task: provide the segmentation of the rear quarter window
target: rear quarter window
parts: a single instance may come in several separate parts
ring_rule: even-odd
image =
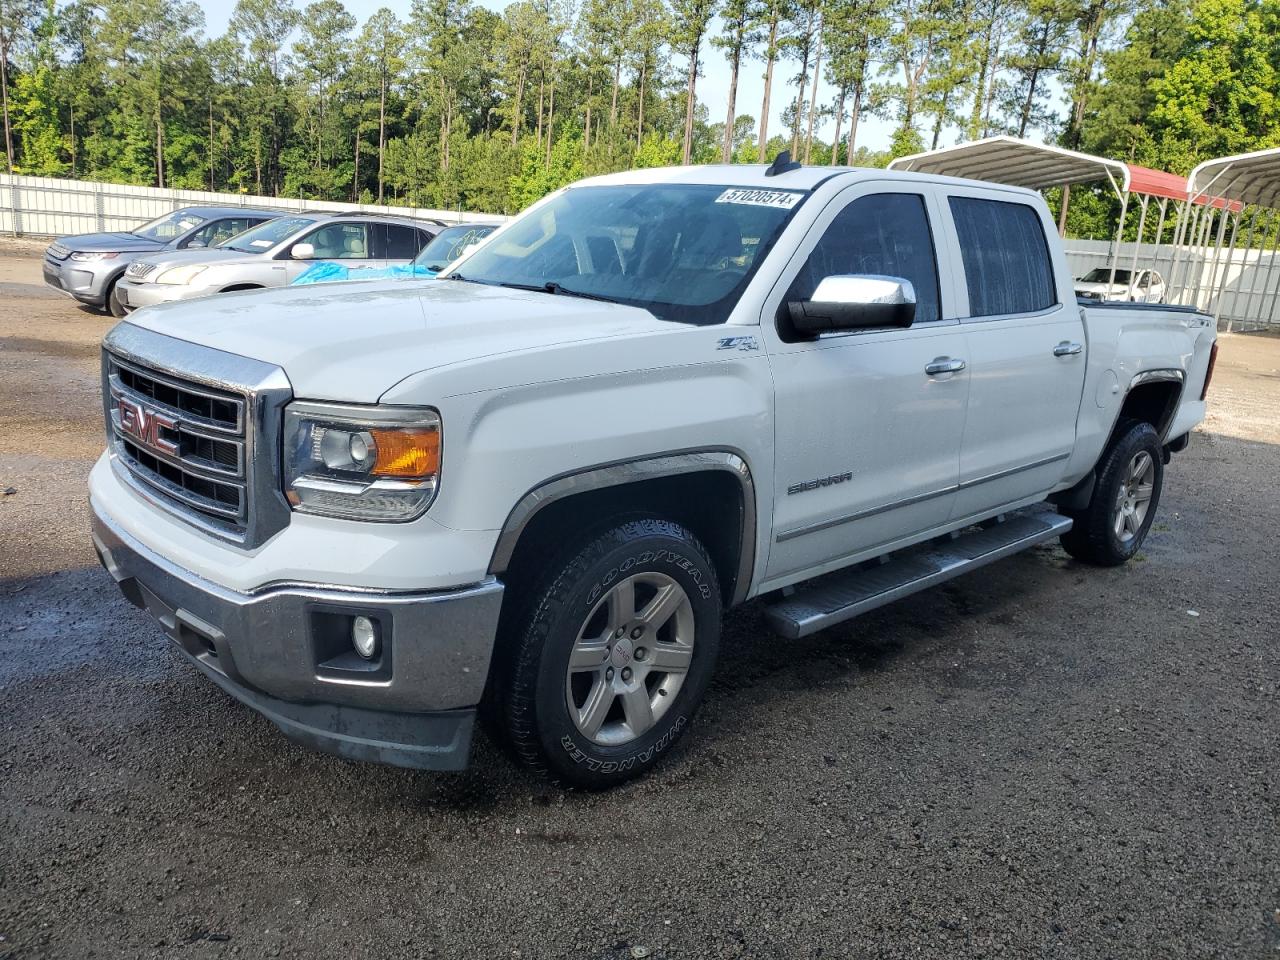
[[[1036,209],[1024,203],[952,196],[949,202],[959,241],[969,299],[969,316],[986,317],[1039,312],[1056,304],[1057,298],[1049,249],[1041,219]]]

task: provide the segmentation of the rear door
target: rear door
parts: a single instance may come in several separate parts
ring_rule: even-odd
[[[921,184],[871,181],[852,186],[830,203],[801,245],[767,302],[761,325],[767,336],[775,385],[775,471],[774,538],[768,562],[768,579],[790,581],[840,565],[855,556],[946,523],[955,494],[961,433],[970,378],[963,367],[965,333],[955,316],[949,271],[940,271],[935,247],[937,200],[930,187]],[[888,275],[910,280],[918,298],[915,323],[909,328],[879,328],[831,333],[808,339],[787,334],[784,303],[808,299],[824,276],[848,274]]]
[[[961,293],[967,301],[961,326],[966,332],[970,385],[960,453],[959,488],[951,519],[960,519],[1045,494],[1060,479],[1073,448],[1085,371],[1085,337],[1081,309],[1061,292],[1071,285],[1055,276],[1046,211],[1015,194],[998,195],[978,189],[948,188],[945,206],[954,228],[947,235],[958,247],[953,258],[964,275]]]

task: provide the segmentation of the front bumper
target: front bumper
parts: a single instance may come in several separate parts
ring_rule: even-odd
[[[122,278],[117,285],[117,293],[123,305],[128,311],[159,303],[166,303],[198,298],[216,292],[209,289],[176,284],[140,283],[127,278]]]
[[[98,306],[105,306],[105,292],[113,274],[121,270],[128,261],[122,257],[111,261],[95,262],[74,261],[69,258],[59,261],[46,256],[43,261],[43,279],[47,285],[83,303]]]
[[[100,559],[131,603],[150,612],[184,655],[227,692],[267,717],[293,740],[344,757],[423,769],[454,770],[466,767],[476,711],[485,684],[502,597],[503,585],[493,580],[455,591],[408,594],[281,585],[246,594],[229,590],[172,565],[113,524],[95,502],[93,506],[93,539]],[[362,661],[351,652],[347,638],[351,616],[364,615],[378,622],[383,643],[375,661]]]

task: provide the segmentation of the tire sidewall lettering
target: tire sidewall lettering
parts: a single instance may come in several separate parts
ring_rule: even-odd
[[[566,733],[560,738],[560,744],[566,753],[573,762],[583,765],[593,772],[607,775],[629,771],[638,765],[646,765],[663,752],[674,740],[688,723],[688,718],[682,714],[670,725],[659,738],[643,750],[631,756],[614,761],[597,759],[587,754],[571,735]]]
[[[713,590],[695,560],[681,554],[676,554],[664,549],[658,550],[647,550],[636,556],[629,557],[609,569],[587,592],[585,599],[586,605],[590,608],[600,601],[601,596],[621,578],[629,574],[638,567],[665,563],[675,567],[690,579],[703,599],[710,599]]]

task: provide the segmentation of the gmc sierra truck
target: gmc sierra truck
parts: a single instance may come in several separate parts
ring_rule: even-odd
[[[1217,334],[1213,319],[1188,309],[1141,304],[1081,305],[1043,198],[1023,189],[908,173],[804,167],[781,159],[769,167],[709,166],[637,171],[582,181],[542,199],[432,281],[396,280],[239,294],[140,309],[106,336],[101,359],[107,450],[90,475],[94,541],[103,563],[130,601],[150,612],[183,655],[217,684],[301,742],[347,757],[436,770],[466,766],[476,717],[483,716],[516,759],[569,786],[604,788],[650,769],[688,729],[716,664],[725,610],[754,599],[782,638],[798,638],[1052,538],[1080,561],[1115,566],[1135,556],[1154,520],[1166,465],[1203,417]]]

